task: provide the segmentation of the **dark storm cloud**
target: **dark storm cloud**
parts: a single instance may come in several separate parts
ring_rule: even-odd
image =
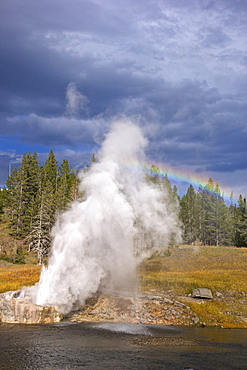
[[[95,125],[93,122],[85,121],[73,118],[62,117],[56,118],[48,118],[40,117],[34,114],[30,114],[29,116],[9,119],[8,126],[9,131],[21,133],[21,141],[32,144],[42,144],[48,147],[54,145],[76,146],[80,143],[94,144],[94,135],[96,131]]]
[[[190,166],[194,170],[228,174],[241,170],[242,185],[247,178],[246,149],[246,67],[247,63],[246,44],[247,27],[246,22],[247,2],[235,0],[206,0],[174,1],[124,0],[60,1],[4,0],[0,4],[2,20],[0,24],[2,57],[1,62],[1,95],[0,132],[3,138],[16,137],[16,146],[11,147],[15,153],[31,150],[37,146],[44,151],[52,146],[58,156],[68,147],[72,163],[80,162],[78,156],[83,157],[82,163],[99,144],[112,117],[124,113],[138,118],[150,141],[148,155],[155,160],[167,162],[175,166]],[[66,97],[67,86],[75,86],[74,96]],[[6,150],[6,156],[11,160],[11,154]]]

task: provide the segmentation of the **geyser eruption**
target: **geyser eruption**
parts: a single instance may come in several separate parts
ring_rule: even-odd
[[[48,268],[43,267],[39,283],[30,288],[25,288],[24,296],[28,295],[37,305],[53,305],[58,306],[61,313],[67,313],[83,305],[87,299],[100,289],[128,289],[135,272],[137,264],[145,257],[156,249],[164,247],[169,241],[171,235],[176,235],[179,241],[180,234],[176,212],[169,205],[168,196],[163,189],[156,187],[145,180],[145,173],[141,164],[144,160],[144,153],[147,143],[139,127],[125,118],[114,123],[109,132],[98,155],[98,161],[92,164],[89,170],[80,174],[81,183],[80,188],[83,193],[83,200],[74,202],[69,210],[60,216],[52,230],[53,242]]]

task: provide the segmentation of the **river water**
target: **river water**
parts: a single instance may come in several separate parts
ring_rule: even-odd
[[[207,369],[247,369],[247,329],[198,328],[192,327],[158,326],[110,323],[69,323],[63,322],[58,324],[40,325],[22,325],[0,324],[0,370],[49,369],[93,369],[121,369],[181,369],[192,369],[196,370]]]

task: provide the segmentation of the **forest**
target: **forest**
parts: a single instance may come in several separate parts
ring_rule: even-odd
[[[37,152],[24,154],[19,168],[14,168],[6,181],[6,188],[0,189],[0,214],[9,220],[11,235],[15,238],[23,241],[29,251],[35,251],[40,264],[49,253],[51,241],[50,232],[59,214],[66,210],[71,202],[83,197],[83,193],[79,191],[79,182],[78,173],[70,169],[68,160],[64,159],[59,166],[54,153],[51,149],[43,167],[39,165]],[[228,205],[224,200],[219,185],[210,178],[205,186],[200,186],[197,192],[191,184],[187,190],[186,194],[181,197],[178,196],[176,186],[172,186],[167,176],[162,176],[159,169],[153,165],[146,173],[146,180],[168,192],[170,202],[175,204],[178,210],[183,232],[183,244],[227,246],[247,247],[247,211],[246,200],[240,195],[237,204],[232,201]],[[89,167],[96,160],[93,154],[90,164],[82,170],[87,172]]]

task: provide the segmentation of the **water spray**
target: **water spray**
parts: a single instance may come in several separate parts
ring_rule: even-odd
[[[80,189],[83,193],[83,200],[74,202],[68,210],[60,216],[52,230],[52,247],[47,268],[43,267],[39,283],[32,287],[24,288],[21,296],[28,296],[32,302],[38,305],[58,306],[60,312],[65,314],[84,305],[86,300],[99,290],[110,289],[130,290],[134,280],[138,263],[155,251],[164,248],[169,243],[171,235],[175,235],[178,243],[180,235],[176,210],[172,208],[166,191],[146,181],[144,168],[140,166],[129,167],[129,163],[143,163],[145,159],[145,150],[148,143],[139,126],[126,118],[113,123],[97,156],[97,161],[87,170],[80,173]]]

